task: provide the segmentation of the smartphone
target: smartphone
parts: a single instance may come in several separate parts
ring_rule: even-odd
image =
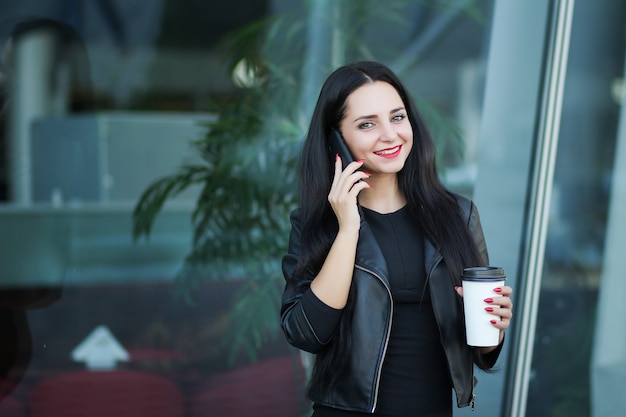
[[[340,156],[342,163],[342,170],[346,168],[346,166],[355,160],[353,156],[352,156],[346,143],[340,132],[336,129],[332,129],[330,134],[329,143],[329,150],[330,154],[334,162],[334,159],[337,154]]]

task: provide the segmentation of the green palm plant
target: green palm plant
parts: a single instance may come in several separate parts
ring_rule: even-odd
[[[200,190],[191,218],[193,226],[193,245],[177,277],[178,293],[193,306],[195,291],[207,280],[236,280],[241,282],[240,290],[229,314],[229,328],[222,341],[231,361],[243,353],[249,360],[255,360],[258,350],[270,339],[279,333],[278,311],[283,282],[280,270],[280,260],[286,250],[289,233],[289,212],[296,207],[296,172],[301,141],[305,133],[306,121],[316,98],[309,91],[316,91],[327,74],[343,62],[360,59],[375,59],[376,55],[361,40],[362,28],[381,19],[398,24],[407,24],[402,12],[409,0],[352,2],[353,1],[313,2],[308,7],[315,8],[324,3],[325,9],[313,21],[311,9],[290,12],[254,23],[231,34],[221,46],[230,72],[243,63],[245,73],[254,75],[250,83],[226,102],[210,103],[209,111],[216,117],[206,124],[206,135],[192,144],[200,157],[200,162],[183,166],[176,172],[155,181],[140,196],[133,213],[133,235],[135,239],[150,235],[152,226],[166,201],[191,186],[199,186]],[[438,136],[460,141],[460,128],[433,110],[426,115],[433,122]],[[327,30],[330,46],[311,56],[307,34],[317,26],[317,30]],[[468,13],[476,11],[468,5]]]
[[[274,64],[259,52],[259,38],[279,35],[286,24],[284,16],[248,26],[229,37],[223,50],[238,52],[230,58],[230,70],[243,61],[255,75],[256,81],[225,102],[209,102],[209,112],[215,116],[206,126],[206,135],[192,144],[201,162],[181,166],[178,171],[155,181],[140,196],[133,213],[133,237],[150,236],[151,229],[165,202],[189,187],[199,186],[200,190],[191,217],[193,228],[192,247],[177,278],[177,293],[190,305],[194,305],[194,292],[207,280],[236,280],[242,283],[229,315],[228,331],[223,339],[223,346],[229,350],[231,362],[242,352],[253,361],[259,348],[278,331],[277,307],[282,289],[280,279],[280,259],[286,248],[289,231],[289,213],[296,205],[296,168],[302,131],[295,123],[298,117],[295,106],[288,104],[297,101],[297,66]],[[293,33],[282,42],[296,44],[300,34],[296,28],[292,28]]]

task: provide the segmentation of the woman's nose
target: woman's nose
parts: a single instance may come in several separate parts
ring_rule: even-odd
[[[382,127],[381,132],[381,139],[387,141],[391,141],[396,139],[397,135],[396,131],[391,123],[385,123],[380,127]]]

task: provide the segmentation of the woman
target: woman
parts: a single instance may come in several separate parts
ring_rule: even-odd
[[[286,281],[281,310],[281,324],[287,339],[294,347],[317,354],[308,392],[316,417],[341,416],[452,416],[452,386],[459,407],[474,404],[474,364],[487,371],[496,363],[511,316],[511,287],[494,287],[494,297],[485,300],[485,309],[493,315],[492,325],[500,329],[500,345],[486,348],[471,348],[466,345],[460,283],[460,276],[464,267],[488,264],[487,251],[477,211],[472,202],[445,189],[438,178],[433,142],[405,88],[390,69],[375,62],[360,62],[339,68],[329,76],[322,88],[303,148],[300,177],[300,208],[294,211],[288,253],[283,259],[283,271]],[[329,154],[329,138],[333,129],[341,132],[355,161],[342,170],[341,157]]]

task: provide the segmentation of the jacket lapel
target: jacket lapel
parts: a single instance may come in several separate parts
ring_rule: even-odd
[[[381,278],[389,289],[389,277],[387,264],[376,238],[368,223],[361,218],[360,235],[357,246],[356,257],[356,264],[373,272]]]
[[[424,259],[425,271],[428,278],[434,269],[437,265],[442,259],[441,254],[436,250],[434,245],[431,240],[425,237],[424,240]]]

